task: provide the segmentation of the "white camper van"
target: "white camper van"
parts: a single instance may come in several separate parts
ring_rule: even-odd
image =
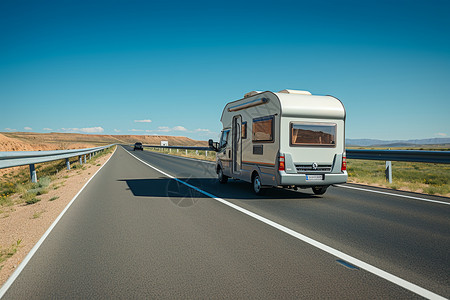
[[[210,140],[208,145],[217,152],[216,167],[218,178],[221,183],[226,183],[229,177],[251,182],[255,193],[260,194],[265,187],[279,186],[289,188],[311,188],[315,194],[324,194],[330,185],[340,183],[345,183],[347,179],[345,148],[345,110],[343,105],[336,97],[313,95],[308,91],[288,90],[283,90],[277,93],[254,91],[246,94],[243,99],[228,103],[224,108],[221,119],[223,126],[220,142],[216,143]]]

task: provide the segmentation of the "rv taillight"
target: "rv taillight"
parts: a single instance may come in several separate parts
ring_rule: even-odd
[[[285,158],[284,156],[280,156],[279,159],[279,171],[285,171]]]
[[[341,171],[346,171],[347,169],[347,163],[345,153],[342,158],[342,162]]]

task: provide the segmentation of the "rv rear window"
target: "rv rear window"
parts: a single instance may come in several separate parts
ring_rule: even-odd
[[[330,123],[291,123],[291,145],[308,146],[310,145],[315,146],[329,146],[336,147],[336,124]]]
[[[252,138],[253,142],[273,142],[274,139],[273,134],[274,128],[273,130],[274,122],[274,116],[269,116],[265,117],[257,118],[253,119]]]

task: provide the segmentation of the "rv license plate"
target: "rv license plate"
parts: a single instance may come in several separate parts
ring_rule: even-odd
[[[306,180],[309,181],[322,181],[324,179],[324,175],[306,175]]]

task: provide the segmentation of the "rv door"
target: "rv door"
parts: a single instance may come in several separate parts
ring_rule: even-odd
[[[242,122],[242,118],[240,115],[238,116],[233,117],[232,128],[232,170],[233,174],[240,174],[241,170],[242,158],[242,141],[241,136]]]

